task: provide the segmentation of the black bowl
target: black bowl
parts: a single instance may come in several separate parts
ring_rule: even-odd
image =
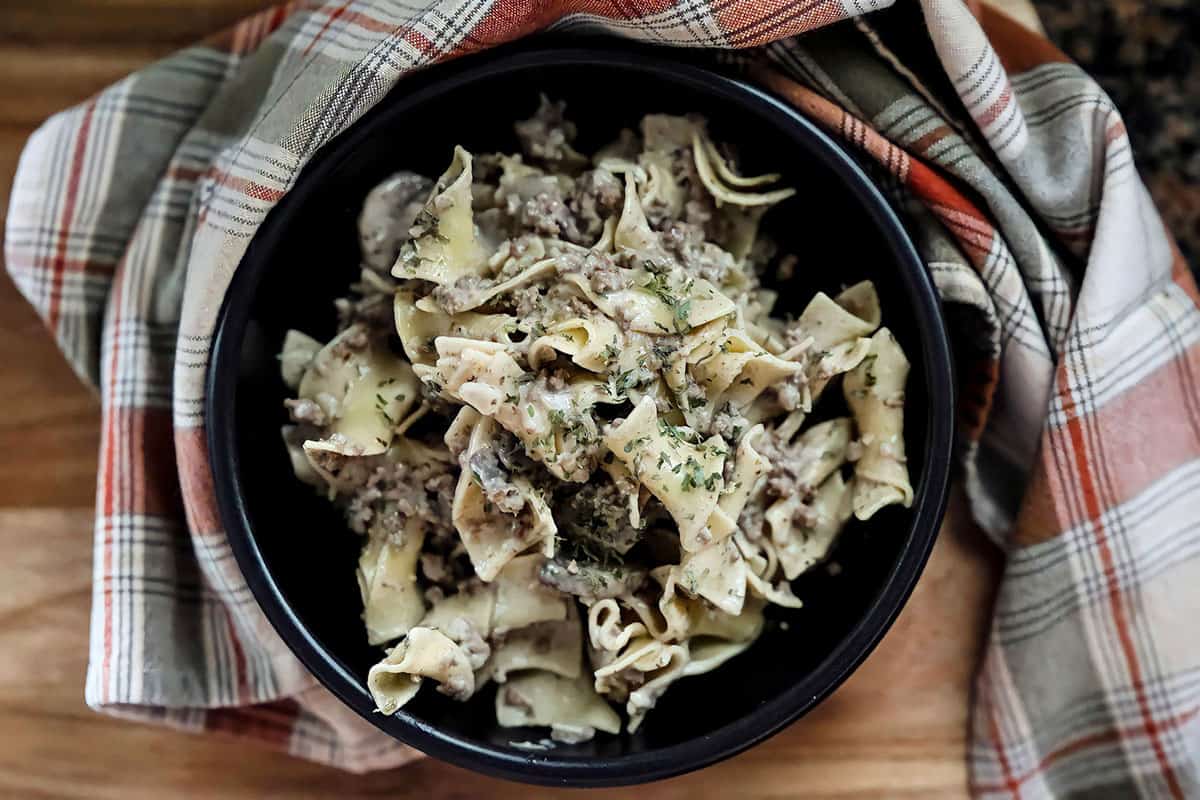
[[[736,753],[775,733],[826,697],[863,660],[896,617],[923,568],[943,514],[952,445],[953,381],[946,335],[934,287],[896,215],[854,160],[796,111],[755,87],[701,67],[639,49],[568,47],[510,51],[441,67],[406,80],[371,112],[319,152],[258,230],[232,281],[218,321],[207,386],[208,441],[221,517],[236,557],[260,606],[302,662],[339,698],[385,732],[433,756],[492,775],[535,783],[586,786],[631,784],[683,773]],[[832,290],[867,277],[875,281],[883,302],[884,318],[911,358],[906,439],[916,497],[911,509],[892,508],[846,530],[834,556],[842,568],[838,576],[820,568],[794,582],[804,609],[771,609],[769,626],[755,646],[712,673],[683,680],[671,687],[636,735],[600,735],[592,742],[530,753],[509,743],[539,738],[544,732],[503,729],[495,724],[491,690],[464,705],[427,690],[394,717],[376,713],[364,679],[382,652],[366,643],[354,570],[359,543],[332,508],[294,478],[277,432],[285,419],[276,355],[289,326],[323,338],[335,330],[332,299],[344,293],[359,268],[355,221],[362,199],[376,182],[401,167],[436,176],[449,161],[453,143],[478,152],[517,149],[510,123],[534,111],[539,91],[566,101],[586,152],[649,112],[699,112],[709,118],[715,138],[736,144],[748,169],[781,171],[800,194],[768,215],[768,226],[784,248],[803,257],[797,276],[782,291],[779,311],[797,313],[816,289]]]

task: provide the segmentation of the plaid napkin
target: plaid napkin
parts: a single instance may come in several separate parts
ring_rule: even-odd
[[[741,51],[726,67],[744,68],[858,151],[902,209],[945,302],[963,382],[961,472],[977,520],[1006,551],[1007,563],[974,702],[971,788],[978,797],[1109,796],[1182,797],[1200,792],[1200,525],[1193,505],[1200,487],[1200,323],[1196,288],[1137,175],[1122,119],[1096,84],[1047,42],[992,10],[975,15],[959,0],[923,0],[914,28],[886,25],[888,0],[653,0],[625,3],[437,0],[423,7],[371,0],[320,5],[287,4],[246,20],[222,36],[147,68],[49,121],[32,137],[20,162],[7,223],[7,267],[82,377],[99,388],[103,401],[88,702],[101,711],[199,730],[223,730],[270,742],[296,754],[359,771],[395,765],[415,756],[342,708],[294,659],[259,612],[233,560],[215,510],[204,441],[203,382],[214,319],[229,279],[256,228],[313,153],[390,91],[406,73],[545,28],[598,31],[660,44]]]

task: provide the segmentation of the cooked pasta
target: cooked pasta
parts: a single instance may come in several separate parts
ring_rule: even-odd
[[[367,196],[359,221],[363,273],[351,296],[336,301],[340,332],[326,344],[294,330],[284,340],[280,374],[293,393],[283,437],[296,475],[336,503],[363,544],[358,570],[367,640],[389,648],[366,680],[380,712],[395,713],[429,682],[454,699],[467,700],[492,682],[499,725],[548,727],[554,739],[574,742],[636,728],[675,681],[718,668],[754,644],[770,605],[800,606],[789,582],[827,559],[846,522],[913,499],[904,449],[903,410],[908,361],[884,322],[874,285],[860,282],[832,296],[818,292],[794,321],[771,315],[778,294],[761,282],[785,262],[758,227],[766,211],[795,193],[776,174],[742,175],[699,117],[651,115],[590,158],[578,152],[562,105],[544,100],[535,117],[515,124],[522,153],[476,155],[456,146],[449,168],[436,181],[407,172],[390,176]]]

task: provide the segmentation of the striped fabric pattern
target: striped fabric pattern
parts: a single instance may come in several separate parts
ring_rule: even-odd
[[[1200,652],[1193,623],[1200,615],[1200,523],[1190,508],[1200,489],[1200,296],[1135,171],[1122,118],[1095,83],[1046,41],[992,10],[975,14],[960,0],[921,0],[929,63],[911,61],[880,10],[891,0],[642,0],[638,2],[442,0],[419,6],[386,0],[280,5],[128,78],[49,121],[32,137],[20,161],[7,221],[6,266],[82,378],[99,388],[103,401],[88,702],[102,712],[186,728],[242,734],[301,756],[360,771],[396,765],[419,755],[376,732],[315,683],[269,627],[236,567],[216,513],[204,440],[203,383],[214,319],[229,280],[257,227],[314,152],[385,96],[409,72],[551,27],[738,54],[714,59],[763,83],[841,139],[870,167],[903,213],[945,304],[962,382],[960,467],[974,515],[1008,557],[973,709],[972,792],[987,799],[1080,796],[1179,798],[1200,793]]]

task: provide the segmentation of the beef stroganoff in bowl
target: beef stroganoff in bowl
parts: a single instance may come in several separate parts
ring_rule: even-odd
[[[447,170],[435,179],[406,171],[389,176],[366,196],[359,219],[362,271],[349,296],[336,299],[339,332],[326,343],[290,330],[280,355],[292,423],[282,431],[296,476],[337,506],[362,544],[357,570],[366,640],[383,649],[366,682],[378,711],[391,715],[425,690],[466,701],[491,682],[498,725],[547,728],[550,740],[570,743],[636,729],[674,682],[719,668],[755,643],[768,605],[801,606],[789,583],[824,560],[847,521],[913,502],[903,428],[908,361],[870,280],[811,295],[794,318],[776,312],[777,296],[763,279],[808,268],[798,254],[779,251],[759,222],[797,190],[775,174],[743,175],[734,151],[712,138],[702,116],[651,114],[595,152],[581,153],[565,105],[544,98],[533,118],[514,122],[520,153],[473,153],[456,146]]]

